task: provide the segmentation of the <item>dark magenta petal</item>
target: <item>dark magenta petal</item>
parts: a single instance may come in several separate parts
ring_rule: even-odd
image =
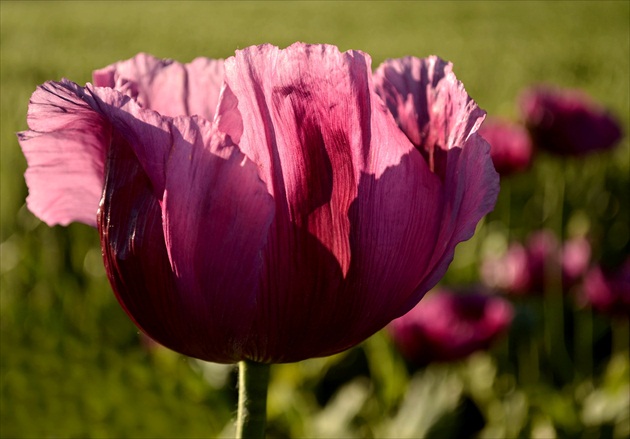
[[[222,331],[223,322],[216,313],[210,313],[187,291],[179,288],[180,283],[170,261],[163,231],[162,212],[159,200],[154,196],[152,185],[129,145],[123,137],[115,133],[108,156],[106,184],[99,214],[99,227],[105,263],[109,279],[119,301],[134,322],[153,339],[177,352],[198,358],[220,362],[233,362],[238,360],[234,356],[239,350],[239,340],[235,340],[230,331]]]
[[[456,292],[440,289],[432,292],[408,313],[392,322],[388,329],[394,341],[404,356],[418,365],[425,365],[433,362],[454,361],[464,358],[476,351],[486,349],[509,328],[513,317],[513,307],[504,299],[487,295],[480,292]]]
[[[183,64],[172,60],[160,59],[144,53],[140,53],[131,59],[119,62],[94,72],[93,77],[94,85],[116,89],[128,95],[144,108],[149,108],[163,115],[173,117],[198,115],[208,120],[212,120],[216,111],[220,91],[223,81],[223,60],[214,60],[200,57],[187,64]]]
[[[66,200],[74,202],[69,221],[91,214],[91,224],[95,225],[99,197],[103,194],[98,215],[102,244],[108,275],[119,300],[134,321],[155,340],[179,352],[206,360],[233,362],[243,358],[242,348],[250,327],[242,322],[250,321],[262,261],[260,254],[273,213],[273,204],[255,166],[222,134],[204,119],[179,118],[174,121],[151,110],[143,109],[129,97],[109,88],[84,88],[68,82],[47,84],[37,91],[31,110],[33,131],[20,134],[26,153],[50,158],[42,164],[53,180],[51,197],[51,183],[35,180],[34,193],[50,204],[41,215],[62,223]],[[89,188],[94,185],[91,202],[87,203],[73,191]],[[83,130],[94,135],[85,140]],[[39,170],[34,161],[31,172]],[[101,156],[107,155],[106,166]]]
[[[609,149],[615,146],[621,138],[621,128],[619,122],[604,108],[583,92],[579,90],[554,88],[547,86],[535,86],[524,91],[519,99],[522,116],[536,146],[556,154],[582,155],[601,150]]]
[[[533,148],[529,134],[524,126],[504,120],[498,119],[486,120],[479,130],[479,134],[491,145],[491,155],[495,168],[500,175],[507,176],[527,170],[530,167],[533,155]]]
[[[59,224],[66,225],[75,220],[96,227],[96,214],[103,187],[105,158],[111,135],[108,122],[77,95],[78,86],[68,81],[58,82],[48,82],[37,88],[30,100],[28,114],[28,123],[30,130],[17,135],[28,165],[25,177],[29,192],[27,203],[29,210],[49,225]]]
[[[250,335],[263,263],[261,252],[267,240],[269,226],[274,216],[274,204],[258,174],[257,167],[208,122],[202,119],[179,118],[174,121],[173,148],[167,164],[165,193],[162,208],[165,239],[178,290],[182,292],[182,299],[190,303],[190,309],[196,310],[187,318],[204,323],[205,329],[198,341],[203,344],[207,340],[224,339],[238,341],[235,345],[225,344],[225,355],[231,355],[233,362],[243,358],[243,343]]]

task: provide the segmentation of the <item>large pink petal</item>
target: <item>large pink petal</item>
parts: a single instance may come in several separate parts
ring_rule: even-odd
[[[108,122],[77,95],[76,91],[79,87],[66,80],[60,83],[48,82],[38,87],[31,97],[28,113],[28,122],[30,130],[17,135],[28,165],[25,177],[29,192],[27,203],[29,210],[49,225],[59,224],[66,225],[74,221],[78,221],[96,227],[96,215],[103,186],[105,157],[111,134]]]
[[[296,44],[284,50],[269,45],[247,48],[226,61],[226,84],[238,100],[238,108],[243,116],[244,128],[239,148],[259,166],[261,175],[276,203],[276,214],[265,251],[264,284],[260,293],[257,327],[264,336],[251,344],[251,357],[262,360],[291,361],[340,351],[360,341],[386,324],[419,283],[423,273],[418,268],[429,256],[437,232],[439,180],[430,173],[422,158],[396,126],[394,121],[372,90],[369,56],[359,52],[339,53],[335,47]]]
[[[216,111],[220,91],[223,80],[223,60],[214,60],[201,57],[194,59],[191,63],[183,64],[172,60],[156,58],[147,54],[141,53],[130,59],[119,62],[94,72],[93,81],[96,86],[114,88],[132,97],[142,106],[158,112],[163,115],[175,117],[189,115],[198,115],[208,120],[212,120]]]

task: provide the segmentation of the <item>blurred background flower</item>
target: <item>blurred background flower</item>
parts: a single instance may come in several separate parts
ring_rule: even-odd
[[[614,268],[597,266],[588,271],[584,281],[582,300],[599,312],[615,316],[630,318],[630,258],[620,266]]]
[[[561,244],[551,230],[540,230],[529,235],[525,245],[518,242],[512,243],[503,255],[491,255],[484,260],[481,266],[481,275],[487,285],[497,288],[514,295],[541,294],[549,287],[549,283],[554,281],[557,275],[561,274],[561,287],[565,292],[575,285],[585,273],[590,263],[591,247],[585,238],[574,238]]]
[[[564,89],[548,86],[535,86],[524,91],[520,97],[520,107],[525,125],[529,130],[536,146],[540,148],[556,154],[581,155],[608,149],[616,146],[621,137],[621,127],[615,117],[605,108],[582,90],[572,89]]]
[[[488,118],[481,127],[479,133],[491,146],[491,156],[496,169],[502,177],[506,177],[512,174],[525,171],[530,167],[534,153],[532,144],[527,130],[521,125],[510,121],[497,118]]]
[[[438,288],[430,293],[415,307],[405,315],[391,322],[388,328],[391,336],[403,355],[410,361],[418,365],[424,365],[434,362],[442,362],[460,360],[476,351],[489,348],[509,327],[513,316],[512,307],[508,301],[500,297],[493,296],[477,291],[456,292],[442,288]]]

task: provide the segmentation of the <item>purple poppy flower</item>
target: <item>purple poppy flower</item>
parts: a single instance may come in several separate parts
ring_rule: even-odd
[[[526,125],[532,136],[535,145],[550,152],[563,155],[584,155],[595,151],[609,149],[616,145],[621,136],[621,130],[619,122],[607,111],[582,91],[571,89],[561,89],[544,86],[536,86],[524,91],[520,98],[521,112]]]
[[[591,252],[591,246],[585,238],[574,238],[561,244],[553,233],[547,229],[532,233],[529,237],[525,246],[517,242],[512,243],[504,255],[485,259],[482,264],[481,275],[486,284],[515,295],[541,294],[547,289],[549,277],[560,273],[563,291],[566,292],[577,284],[588,268]]]
[[[582,301],[600,312],[615,316],[630,318],[630,259],[627,259],[622,265],[615,270],[606,270],[599,266],[591,269],[585,277],[583,285]]]
[[[373,87],[369,55],[357,51],[339,52],[335,46],[295,44],[283,50],[267,45],[246,48],[224,62],[198,59],[187,65],[142,55],[95,72],[94,83],[83,87],[66,80],[44,83],[32,95],[28,116],[29,130],[18,135],[27,160],[28,208],[50,225],[78,221],[98,226],[107,273],[118,300],[137,325],[153,339],[177,352],[209,361],[230,363],[246,359],[262,362],[287,362],[336,353],[355,345],[413,307],[445,272],[458,242],[470,238],[479,219],[494,207],[499,180],[492,166],[488,145],[474,132],[484,116],[442,62],[429,70],[446,105],[434,107],[429,132],[449,135],[453,142],[441,145],[444,173],[437,176],[397,125]],[[467,110],[458,111],[446,103],[468,100]]]
[[[418,305],[405,315],[391,322],[387,329],[402,354],[410,361],[418,365],[424,365],[434,362],[444,362],[462,359],[477,351],[487,349],[509,328],[513,317],[513,308],[507,300],[477,292],[458,293],[444,289],[436,289],[425,297]]]
[[[495,167],[501,176],[507,176],[527,170],[531,164],[533,153],[533,149],[529,135],[526,129],[522,125],[499,119],[493,119],[491,120],[486,120],[479,131],[480,135],[491,145],[491,156]]]

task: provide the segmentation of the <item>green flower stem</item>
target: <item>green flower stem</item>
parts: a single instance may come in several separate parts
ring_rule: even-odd
[[[267,392],[269,380],[270,365],[244,360],[239,363],[239,379],[238,383],[239,395],[236,430],[236,439],[253,439],[265,437]]]
[[[576,354],[575,366],[579,368],[583,376],[587,378],[592,378],[593,372],[593,318],[591,309],[580,310],[574,311],[574,345]]]
[[[545,268],[544,297],[544,315],[547,351],[552,363],[552,367],[558,376],[562,377],[563,381],[569,383],[573,378],[574,366],[567,351],[564,330],[564,303],[561,268],[550,266]],[[567,171],[565,163],[561,163],[560,169],[551,169],[542,175],[544,188],[543,220],[547,227],[554,231],[559,240],[563,240],[564,232],[564,208],[565,182]],[[549,178],[549,172],[556,173],[556,178]]]
[[[627,354],[628,348],[630,345],[630,323],[623,318],[613,320],[611,327],[612,332],[613,354]]]

